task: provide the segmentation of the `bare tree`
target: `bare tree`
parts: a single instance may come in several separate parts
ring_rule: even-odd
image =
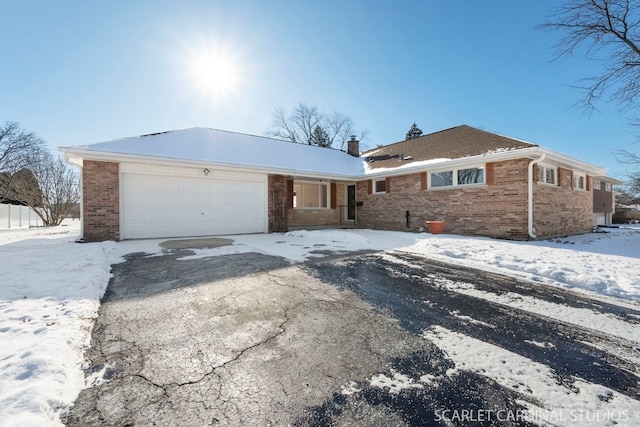
[[[603,71],[600,75],[587,78],[588,85],[580,88],[586,92],[581,104],[589,113],[595,109],[595,102],[603,97],[606,93],[610,93],[611,100],[619,104],[624,109],[637,105],[640,93],[640,4],[635,0],[569,0],[545,21],[539,28],[559,31],[565,34],[556,45],[558,58],[571,56],[582,48],[587,58],[597,60],[602,63]]]
[[[12,182],[14,178],[14,174],[24,168],[28,168],[44,149],[44,142],[35,133],[22,130],[17,122],[5,122],[0,128],[0,200],[13,200],[12,191]]]
[[[30,171],[36,180],[15,180],[23,185],[13,187],[16,193],[24,203],[31,207],[42,220],[44,225],[57,226],[66,218],[73,207],[78,203],[80,198],[79,179],[75,170],[66,162],[62,156],[54,155],[46,151],[41,153],[31,166]],[[24,169],[15,174],[23,173]]]
[[[628,191],[636,195],[636,197],[640,197],[640,170],[636,171],[628,174],[628,179],[626,187]],[[616,150],[616,156],[619,162],[632,165],[640,165],[640,156],[634,153],[630,152],[626,150]]]
[[[556,45],[559,58],[572,56],[576,51],[583,49],[587,58],[600,61],[602,65],[602,74],[585,79],[590,85],[580,88],[586,92],[580,104],[589,113],[595,110],[595,102],[603,97],[606,93],[610,94],[610,100],[620,105],[621,110],[631,110],[637,108],[640,97],[640,3],[636,0],[569,0],[552,15],[539,28],[561,31],[564,35]],[[640,157],[625,150],[616,150],[619,162],[640,166]],[[630,182],[629,186],[636,191],[640,191],[640,170],[629,175]],[[631,120],[632,125],[640,126],[640,121]]]
[[[62,157],[54,155],[45,148],[45,142],[34,133],[22,130],[16,122],[6,122],[0,129],[0,200],[26,205],[33,209],[42,220],[45,225],[59,225],[69,212],[78,202],[80,197],[79,188],[79,179],[75,171]]]
[[[344,148],[351,135],[355,134],[355,122],[348,116],[342,113],[334,112],[327,114],[321,112],[314,106],[301,103],[289,114],[285,108],[276,108],[272,114],[272,128],[266,135],[297,143],[317,145],[317,128],[326,134],[328,143],[324,146],[328,147],[339,146],[340,150]],[[360,134],[360,140],[366,139],[368,132],[363,130]]]

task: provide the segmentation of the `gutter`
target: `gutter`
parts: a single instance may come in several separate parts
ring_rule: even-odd
[[[528,215],[528,234],[531,239],[536,239],[537,237],[533,230],[533,190],[533,166],[537,163],[542,161],[546,157],[546,153],[542,152],[537,159],[533,159],[529,162],[528,167],[528,205],[527,209]]]

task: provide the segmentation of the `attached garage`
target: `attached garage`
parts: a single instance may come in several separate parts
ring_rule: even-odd
[[[202,170],[170,168],[147,171],[137,171],[135,165],[120,164],[120,226],[121,239],[185,237],[267,232],[267,176],[262,174],[219,171],[207,171],[205,176]]]

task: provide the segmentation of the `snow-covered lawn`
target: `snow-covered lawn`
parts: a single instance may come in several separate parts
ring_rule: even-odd
[[[125,254],[135,252],[161,253],[158,240],[78,244],[79,224],[76,220],[60,227],[11,230],[0,230],[0,421],[6,426],[61,425],[59,414],[69,408],[84,385],[83,354],[90,342],[91,329],[110,276],[110,265],[119,262]],[[322,255],[323,251],[335,252],[361,250],[405,251],[440,260],[530,279],[552,285],[578,289],[612,298],[627,300],[621,303],[640,310],[640,227],[629,226],[604,232],[538,242],[515,242],[450,235],[438,235],[362,230],[293,231],[289,233],[233,236],[234,244],[218,248],[198,250],[189,258],[254,251],[285,257],[293,263]],[[446,350],[455,347],[462,338],[442,330],[433,330],[430,338]],[[616,324],[608,325],[605,317],[598,320],[598,330],[608,333],[617,329]],[[563,312],[548,311],[549,317],[563,316]],[[466,366],[467,370],[486,367]],[[470,361],[460,360],[463,368]]]

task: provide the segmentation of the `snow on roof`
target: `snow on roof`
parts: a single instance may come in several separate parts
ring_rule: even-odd
[[[91,144],[60,148],[63,152],[80,154],[107,153],[200,162],[232,165],[253,168],[293,171],[312,174],[356,176],[364,173],[362,159],[351,156],[343,151],[300,144],[264,137],[206,128],[191,128],[160,133],[126,138]]]
[[[364,152],[364,157],[354,157],[340,150],[300,144],[264,137],[200,127],[165,132],[126,138],[91,144],[60,148],[73,162],[82,159],[107,159],[120,160],[130,158],[153,160],[167,160],[212,165],[238,167],[288,175],[345,179],[386,174],[395,171],[408,171],[440,163],[479,160],[488,161],[486,156],[496,157],[513,153],[530,154],[527,150],[544,150],[537,146],[493,134],[463,125],[433,134]],[[579,166],[593,175],[605,175],[607,170],[545,149],[547,157]],[[460,139],[454,136],[461,134],[468,139]],[[470,138],[474,144],[462,143]],[[393,152],[404,146],[402,153]],[[399,164],[398,159],[407,161]],[[412,146],[414,150],[404,150]]]

